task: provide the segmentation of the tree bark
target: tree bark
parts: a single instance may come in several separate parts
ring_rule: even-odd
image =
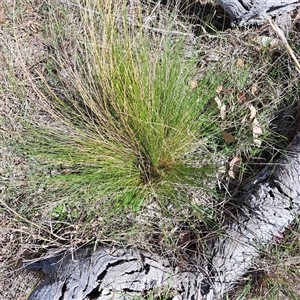
[[[135,299],[138,297],[144,296],[150,291],[164,287],[174,289],[176,295],[188,299],[193,299],[198,294],[202,276],[193,272],[183,272],[177,268],[171,267],[166,260],[152,254],[144,252],[139,252],[132,249],[108,249],[102,248],[94,252],[86,250],[79,250],[72,254],[66,255],[62,253],[27,265],[26,268],[33,269],[39,269],[48,274],[48,276],[29,296],[28,300],[63,300],[74,299],[78,300],[87,299]]]
[[[230,16],[233,24],[242,25],[251,25],[255,24],[260,25],[266,21],[267,21],[266,15],[274,17],[287,13],[300,6],[300,0],[216,0],[224,9]]]
[[[210,255],[211,259],[209,263],[210,272],[204,282],[211,287],[206,299],[216,299],[231,289],[250,267],[254,259],[258,257],[260,253],[259,249],[264,248],[266,244],[282,234],[284,231],[300,213],[300,133],[298,133],[291,144],[285,155],[281,157],[274,171],[270,168],[259,178],[257,179],[257,183],[251,185],[245,197],[241,199],[242,209],[234,222],[228,222],[226,231],[221,237],[210,242],[208,247],[214,250]]]
[[[27,268],[40,269],[49,275],[29,296],[28,300],[97,299],[131,299],[135,296],[142,296],[155,288],[168,287],[172,288],[175,293],[174,299],[219,299],[234,286],[260,254],[260,249],[283,232],[288,225],[300,214],[300,133],[298,133],[291,144],[285,155],[282,156],[274,170],[270,168],[265,170],[248,188],[246,195],[241,200],[241,209],[234,220],[227,220],[223,234],[208,243],[207,254],[208,259],[200,266],[196,266],[194,271],[185,271],[173,267],[165,260],[150,253],[136,251],[132,249],[119,249],[115,250],[102,248],[94,252],[86,250],[80,250],[71,255],[62,253],[27,264]]]

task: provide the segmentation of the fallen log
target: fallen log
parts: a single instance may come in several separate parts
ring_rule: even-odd
[[[67,254],[61,253],[57,255],[28,264],[25,268],[32,269],[39,269],[48,274],[48,276],[29,296],[28,300],[91,299],[136,299],[136,297],[146,296],[150,292],[158,288],[165,288],[173,290],[177,296],[186,299],[193,299],[198,292],[203,276],[191,271],[187,272],[171,267],[167,261],[159,257],[149,253],[136,251],[132,249],[115,249],[101,248],[96,251],[82,250]]]
[[[260,249],[265,248],[265,245],[277,237],[282,235],[285,230],[300,213],[300,133],[298,133],[290,145],[286,155],[282,156],[274,170],[269,168],[258,178],[256,183],[250,186],[247,193],[241,200],[242,205],[239,213],[235,221],[227,223],[225,232],[221,237],[214,240],[208,244],[209,248],[214,250],[209,254],[211,259],[209,263],[210,272],[204,282],[210,289],[206,299],[217,299],[232,288],[249,268],[253,262],[260,254]]]
[[[155,255],[130,249],[119,249],[115,250],[102,248],[94,252],[87,250],[81,250],[71,254],[61,254],[46,258],[42,258],[36,262],[27,264],[27,268],[40,269],[49,275],[29,296],[28,300],[83,299],[109,299],[113,296],[117,299],[130,299],[137,296],[141,297],[156,288],[168,287],[172,289],[175,295],[173,299],[220,299],[238,282],[254,261],[259,257],[261,248],[283,232],[300,213],[300,132],[291,143],[285,155],[282,156],[274,170],[269,168],[250,185],[246,194],[241,200],[241,208],[234,220],[228,220],[222,235],[207,243],[207,260],[200,266],[195,266],[195,270],[184,270],[172,267],[167,261]]]
[[[266,15],[272,17],[276,17],[286,13],[288,13],[295,9],[300,7],[300,0],[217,0],[217,1],[231,17],[232,23],[240,26],[247,25],[260,25],[268,20],[267,19]]]

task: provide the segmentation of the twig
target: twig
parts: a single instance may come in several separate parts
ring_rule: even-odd
[[[63,238],[48,230],[38,225],[23,217],[18,213],[7,205],[3,200],[0,200],[1,204],[9,211],[16,215],[19,218],[26,222],[43,231],[55,237],[60,240],[66,241],[68,239]]]
[[[274,23],[274,22],[269,15],[265,14],[265,16],[268,20],[270,24],[273,29],[284,45],[291,57],[295,63],[299,73],[300,71],[300,64],[295,55],[294,52],[290,46],[288,42],[282,29],[280,29],[278,25]]]
[[[10,227],[2,227],[1,229],[3,228],[11,232],[18,232],[22,234],[27,234],[25,235],[31,236],[37,240],[42,241],[40,240],[54,244],[58,246],[62,245],[61,244],[54,241],[46,238],[40,235],[37,235],[28,231],[21,229],[14,228]]]

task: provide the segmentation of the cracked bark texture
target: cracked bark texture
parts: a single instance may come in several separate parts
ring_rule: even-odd
[[[264,181],[253,185],[245,196],[241,201],[243,210],[241,210],[234,222],[228,222],[224,233],[221,237],[210,242],[208,246],[212,250],[208,267],[210,271],[206,278],[202,283],[210,288],[204,299],[210,300],[221,298],[224,293],[229,291],[238,281],[250,267],[253,261],[258,257],[260,253],[259,249],[264,248],[265,244],[273,240],[278,233],[282,233],[285,229],[300,213],[300,133],[298,133],[291,144],[285,155],[281,157],[275,169],[267,174],[272,173],[268,178],[262,177]]]
[[[132,249],[100,249],[95,252],[84,250],[77,251],[73,254],[52,256],[28,264],[26,268],[40,269],[49,275],[29,296],[28,300],[97,299],[132,299],[132,297],[143,296],[146,292],[158,287],[168,286],[178,293],[173,299],[219,299],[234,286],[249,268],[253,262],[260,254],[260,250],[267,243],[273,240],[276,235],[282,232],[300,214],[300,133],[298,133],[284,156],[282,156],[274,170],[269,169],[257,178],[257,182],[250,185],[246,195],[241,200],[241,209],[234,220],[229,220],[225,225],[223,234],[208,243],[207,248],[207,261],[203,261],[203,265],[197,266],[194,271],[185,271],[171,267],[166,260],[149,253],[136,251]]]
[[[216,0],[224,9],[230,16],[233,24],[236,24],[241,26],[246,25],[254,25],[252,24],[260,25],[267,21],[266,14],[269,16],[274,17],[287,13],[300,6],[300,0]]]
[[[163,287],[172,288],[178,292],[177,296],[186,299],[192,299],[198,293],[202,277],[192,272],[183,272],[176,268],[172,268],[165,260],[152,254],[143,252],[138,252],[132,249],[114,249],[102,248],[96,251],[80,250],[68,255],[62,254],[44,259],[28,264],[25,268],[32,269],[40,269],[49,276],[29,295],[28,300],[51,300],[74,299],[78,300],[87,299],[99,299],[103,300],[114,299],[135,299],[142,296],[156,288]]]

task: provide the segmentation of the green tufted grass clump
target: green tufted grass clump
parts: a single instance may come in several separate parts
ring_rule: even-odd
[[[29,153],[61,166],[61,172],[53,178],[66,192],[70,193],[84,189],[85,193],[92,194],[94,198],[105,197],[117,205],[130,206],[136,209],[151,199],[156,198],[162,205],[175,195],[180,199],[181,191],[185,186],[201,186],[201,179],[211,171],[211,166],[205,164],[203,157],[208,155],[208,148],[219,131],[214,119],[214,110],[209,102],[216,90],[218,79],[210,74],[204,75],[195,89],[187,83],[195,76],[196,55],[187,58],[187,51],[184,41],[185,36],[175,36],[167,32],[153,38],[153,33],[142,26],[136,26],[129,23],[124,0],[117,4],[99,0],[93,12],[84,12],[81,17],[86,25],[81,49],[75,53],[75,67],[62,55],[53,62],[56,68],[68,72],[67,78],[50,72],[51,82],[43,75],[42,88],[39,92],[44,104],[58,122],[63,124],[62,129],[31,126],[32,136]],[[94,14],[97,9],[101,14]]]

